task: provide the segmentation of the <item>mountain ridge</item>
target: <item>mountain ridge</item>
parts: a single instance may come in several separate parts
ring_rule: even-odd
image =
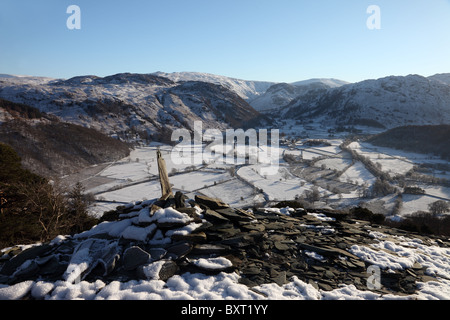
[[[390,128],[407,125],[436,125],[450,123],[450,74],[444,73],[428,77],[418,75],[392,76],[353,83],[335,79],[313,79],[287,83],[242,80],[228,77],[196,72],[182,72],[172,73],[157,72],[145,74],[122,73],[105,77],[91,76],[78,76],[66,80],[34,77],[0,77],[0,97],[16,102],[28,104],[45,112],[53,114],[67,121],[91,127],[110,135],[126,137],[131,134],[138,135],[137,139],[168,140],[168,132],[182,127],[191,130],[193,121],[204,121],[205,127],[223,129],[242,127],[247,123],[260,124],[260,112],[274,119],[304,119],[315,120],[331,126],[376,124],[380,127]]]
[[[89,76],[80,76],[65,80],[50,80],[41,82],[27,81],[21,84],[17,79],[0,79],[0,96],[12,102],[27,104],[42,111],[56,116],[69,122],[92,128],[112,136],[117,136],[127,140],[134,139],[129,136],[134,134],[136,139],[164,140],[170,143],[170,131],[180,128],[186,128],[191,130],[194,121],[203,121],[205,129],[212,128],[226,129],[236,126],[242,126],[243,122],[259,117],[259,113],[238,95],[224,87],[215,84],[203,82],[174,82],[169,79],[149,74],[139,74],[123,73],[105,77]],[[232,114],[238,114],[240,118],[233,117]]]
[[[387,128],[408,125],[436,125],[450,123],[450,86],[440,81],[416,75],[403,76],[391,76],[374,80],[367,80],[353,84],[349,84],[336,88],[325,90],[310,91],[303,95],[297,97],[282,109],[281,117],[288,117],[298,119],[320,119],[330,125],[339,125],[358,124],[359,119],[373,119]]]

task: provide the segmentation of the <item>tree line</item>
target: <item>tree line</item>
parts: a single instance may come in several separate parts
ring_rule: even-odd
[[[98,223],[98,220],[87,215],[88,199],[84,192],[83,186],[79,183],[69,190],[57,184],[22,167],[21,159],[15,150],[8,145],[0,143],[0,248],[21,244],[28,244],[38,242],[45,242],[53,239],[59,235],[75,234],[91,228]]]

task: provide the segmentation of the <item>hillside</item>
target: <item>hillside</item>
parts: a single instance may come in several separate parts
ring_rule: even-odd
[[[255,109],[261,112],[267,112],[276,111],[287,105],[298,96],[302,96],[306,94],[310,91],[317,90],[321,89],[324,90],[331,88],[331,87],[324,83],[320,82],[309,82],[303,83],[303,82],[296,85],[284,83],[276,84],[270,87],[265,93],[254,99],[250,103]]]
[[[368,119],[378,126],[382,125],[387,128],[408,125],[434,125],[450,123],[450,86],[442,82],[416,75],[412,75],[404,77],[397,77],[393,76],[374,80],[368,80],[353,84],[348,84],[334,89],[310,91],[303,95],[297,97],[288,105],[283,108],[282,118],[305,119],[315,119],[320,120],[330,125],[356,125],[366,123]]]
[[[18,243],[25,244],[35,243],[39,241],[48,241],[60,234],[75,233],[91,228],[97,223],[96,219],[88,216],[87,207],[88,203],[82,192],[81,184],[69,189],[36,174],[24,168],[16,151],[6,144],[0,143],[0,247],[13,246]]]
[[[15,102],[29,105],[49,114],[54,115],[64,121],[95,129],[105,134],[117,136],[128,141],[144,140],[148,141],[157,140],[170,141],[170,132],[178,128],[192,129],[194,120],[203,121],[203,129],[213,128],[224,129],[243,126],[245,122],[259,117],[259,113],[237,94],[220,85],[196,81],[176,83],[168,79],[156,75],[123,73],[102,78],[95,76],[80,76],[65,80],[54,80],[39,82],[9,78],[0,79],[0,97]]]
[[[219,75],[215,75],[206,73],[194,72],[175,72],[171,73],[157,72],[153,75],[161,76],[170,79],[175,82],[192,81],[211,83],[220,85],[234,92],[247,101],[250,101],[264,93],[271,86],[275,84],[274,82],[242,80]]]
[[[127,144],[116,139],[107,136],[93,129],[59,121],[56,117],[44,113],[35,108],[23,104],[19,104],[0,99],[0,113],[4,116],[0,117],[0,141],[13,147],[19,154],[25,167],[32,171],[47,177],[54,177],[76,172],[81,169],[91,165],[113,161],[124,158],[129,154],[130,148]]]
[[[412,152],[430,154],[436,155],[448,160],[450,160],[450,125],[440,125],[436,126],[407,126],[395,128],[369,138],[367,141],[375,145],[383,147],[388,147]]]
[[[238,79],[217,75],[195,72],[176,72],[172,73],[156,72],[155,75],[164,77],[176,82],[187,81],[198,81],[217,84],[227,88],[232,91],[248,102],[253,108],[260,112],[265,112],[282,107],[290,103],[296,97],[305,93],[310,90],[322,88],[323,89],[335,88],[349,83],[344,81],[335,79],[312,79],[294,82],[295,83],[279,83],[263,81],[253,81]]]

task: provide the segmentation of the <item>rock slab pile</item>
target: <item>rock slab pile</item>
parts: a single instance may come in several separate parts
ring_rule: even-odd
[[[90,230],[73,236],[61,236],[48,243],[33,246],[25,250],[15,247],[6,250],[0,260],[0,284],[12,285],[27,280],[55,281],[60,280],[76,283],[83,280],[92,281],[99,279],[105,282],[156,279],[165,281],[174,275],[188,272],[210,274],[238,272],[242,284],[253,287],[266,283],[276,283],[281,286],[287,283],[291,277],[295,276],[319,289],[329,291],[351,283],[361,290],[367,290],[368,270],[371,264],[351,252],[352,245],[369,245],[376,242],[372,234],[378,232],[394,237],[404,236],[406,232],[352,219],[345,213],[320,210],[309,212],[301,208],[254,208],[247,210],[232,208],[220,200],[198,195],[192,200],[179,192],[173,196],[121,206],[107,215],[108,219]],[[379,293],[405,295],[414,293],[418,282],[434,280],[418,262],[411,267],[394,270],[381,270],[381,285],[373,290]],[[444,239],[439,239],[441,246],[450,247],[450,243]],[[429,237],[422,237],[423,242],[431,241]]]

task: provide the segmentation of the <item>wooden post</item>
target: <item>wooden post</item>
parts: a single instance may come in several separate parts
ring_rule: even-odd
[[[173,195],[172,191],[167,172],[165,161],[162,156],[161,152],[158,148],[157,153],[157,157],[158,169],[161,187],[162,197],[169,198],[167,197],[173,196]]]

